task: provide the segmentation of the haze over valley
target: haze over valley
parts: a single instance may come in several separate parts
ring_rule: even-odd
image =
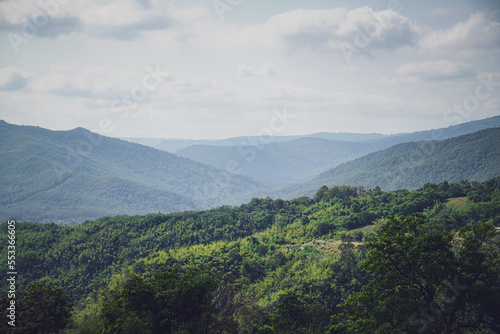
[[[5,136],[0,145],[2,194],[1,211],[4,219],[14,218],[20,220],[76,224],[108,215],[126,214],[131,215],[158,212],[164,213],[205,209],[225,205],[238,205],[249,202],[253,197],[290,199],[313,195],[323,184],[329,187],[344,185],[368,188],[379,186],[382,190],[417,189],[426,183],[455,182],[465,180],[482,182],[498,176],[500,163],[500,116],[430,131],[385,136],[373,134],[346,134],[325,133],[293,137],[252,137],[227,139],[214,146],[212,141],[197,142],[171,153],[159,149],[122,140],[102,136],[81,128],[68,131],[53,131],[37,127],[19,126],[1,122],[0,127]],[[243,141],[259,143],[253,146],[240,145]],[[161,140],[160,147],[171,140]]]
[[[0,333],[117,334],[369,334],[423,333],[500,334],[500,0],[337,0],[279,1],[251,0],[0,0],[0,261],[4,276],[0,288]]]

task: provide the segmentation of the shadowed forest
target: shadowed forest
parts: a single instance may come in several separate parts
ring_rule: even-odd
[[[8,333],[51,333],[59,329],[65,333],[419,333],[495,333],[499,331],[500,290],[499,237],[494,227],[500,224],[500,180],[496,178],[482,183],[465,181],[452,183],[426,184],[415,191],[401,190],[385,192],[376,187],[372,189],[345,186],[321,187],[312,198],[304,197],[291,200],[254,199],[242,206],[224,206],[209,210],[139,216],[106,217],[74,226],[16,222],[18,281],[18,325],[15,329],[4,326],[2,331]],[[7,226],[6,222],[1,226],[2,243],[6,244]],[[2,307],[7,308],[7,293],[2,293]]]

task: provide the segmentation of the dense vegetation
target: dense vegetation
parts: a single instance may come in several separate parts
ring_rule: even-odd
[[[299,136],[275,136],[271,138],[247,137],[240,137],[221,140],[184,140],[166,139],[159,143],[155,141],[138,140],[138,142],[171,152],[220,169],[226,169],[228,161],[238,162],[239,172],[243,175],[251,177],[269,186],[281,186],[293,183],[305,182],[319,174],[355,158],[399,144],[418,141],[442,140],[494,127],[500,127],[500,115],[492,118],[457,125],[442,129],[394,135],[339,133],[321,133]],[[367,184],[365,178],[362,182],[349,180],[348,184],[341,180],[338,184],[364,185],[370,187],[378,185],[387,190],[399,189],[400,187],[409,188],[406,184],[399,184],[392,188],[386,188],[385,184],[375,183]],[[462,178],[452,179],[459,176],[452,173],[441,179],[435,179],[431,178],[417,185],[417,187],[426,182],[458,181]],[[314,184],[315,190],[323,184]],[[485,180],[493,176],[489,176],[480,180]]]
[[[269,186],[279,186],[307,181],[321,173],[335,166],[373,151],[371,145],[364,143],[322,139],[323,138],[302,138],[284,142],[273,142],[273,138],[254,142],[259,145],[251,146],[248,141],[246,145],[234,146],[193,145],[175,152],[178,155],[222,169],[225,169],[228,161],[234,161],[238,163],[239,173],[253,178]]]
[[[128,214],[144,214],[150,212],[173,212],[206,208],[217,203],[226,202],[234,196],[259,187],[258,182],[236,175],[229,176],[226,172],[165,152],[141,145],[102,136],[80,128],[69,131],[52,131],[36,127],[11,125],[0,120],[1,139],[0,144],[0,220],[13,219],[44,222],[59,220],[80,223],[87,219],[94,219],[107,215]]]
[[[346,184],[373,188],[377,185],[386,190],[415,189],[427,182],[458,181],[463,179],[481,181],[497,176],[500,152],[498,128],[487,130],[443,141],[415,142],[393,146],[385,150],[377,151],[397,143],[428,138],[435,134],[441,139],[500,124],[499,116],[490,119],[472,122],[430,132],[385,136],[373,134],[336,134],[322,133],[300,138],[291,136],[273,138],[273,142],[266,144],[267,138],[259,137],[222,140],[225,146],[198,146],[186,148],[178,153],[208,163],[220,169],[150,147],[102,136],[80,128],[69,131],[52,131],[36,127],[11,125],[0,120],[1,139],[0,145],[0,219],[76,224],[108,215],[129,214],[133,215],[155,212],[175,212],[204,209],[226,204],[238,205],[256,197],[268,197],[288,199],[314,195],[315,191],[324,184],[330,186]],[[282,185],[313,178],[309,182],[271,191],[270,186]],[[333,166],[368,153],[372,153],[329,170]]]
[[[500,225],[500,179],[492,179],[483,183],[467,182],[428,184],[414,191],[403,190],[384,192],[380,188],[368,189],[344,186],[320,188],[313,198],[300,198],[288,201],[256,198],[245,205],[193,212],[107,217],[72,227],[49,224],[17,223],[19,285],[29,291],[29,282],[46,282],[63,288],[76,305],[67,332],[144,333],[357,333],[403,331],[416,334],[425,325],[428,333],[454,333],[459,325],[467,333],[492,333],[498,330],[500,317],[497,313],[500,276],[498,257],[499,243],[492,226]],[[385,262],[392,259],[405,268],[401,271]],[[5,245],[6,224],[1,225],[1,244]],[[417,285],[422,284],[435,294],[422,294]],[[451,284],[459,294],[445,289]],[[413,314],[413,323],[403,321]],[[1,255],[4,259],[6,250],[3,245]],[[388,260],[383,256],[390,249]]]
[[[343,304],[348,307],[344,312],[336,317],[338,322],[332,326],[333,332],[373,333],[413,333],[420,332],[431,333],[498,332],[500,328],[500,275],[498,259],[500,255],[499,239],[492,225],[482,223],[470,224],[460,230],[457,235],[443,228],[441,224],[426,223],[423,215],[414,215],[406,217],[389,219],[380,229],[373,241],[367,244],[368,251],[365,266],[367,272],[371,274],[370,282],[359,292],[352,293]]]
[[[6,294],[0,295],[0,304],[9,316],[5,317],[1,323],[0,328],[2,333],[56,333],[65,328],[71,317],[71,312],[73,308],[73,303],[67,294],[65,294],[62,288],[47,282],[40,282],[36,281],[28,284],[26,288],[17,289],[16,295],[13,300]],[[14,306],[9,302],[14,301]],[[10,313],[11,308],[14,312]],[[11,322],[10,326],[8,322]]]
[[[372,188],[379,185],[383,190],[410,189],[415,189],[426,183],[455,182],[466,180],[484,181],[498,176],[500,163],[500,128],[492,128],[465,135],[444,140],[437,140],[403,143],[383,150],[368,154],[360,158],[347,162],[324,173],[303,184],[288,187],[277,192],[276,196],[283,198],[292,198],[298,195],[312,195],[322,185],[332,186],[345,184],[352,185],[361,185]]]

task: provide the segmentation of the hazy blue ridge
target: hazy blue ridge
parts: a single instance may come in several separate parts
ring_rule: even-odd
[[[412,133],[391,135],[332,133],[321,133],[292,139],[293,136],[274,137],[266,139],[252,138],[246,137],[246,144],[236,145],[231,146],[230,143],[235,143],[241,138],[232,138],[212,144],[207,141],[178,150],[175,154],[221,169],[226,169],[229,164],[237,164],[238,172],[246,176],[251,177],[271,187],[281,186],[304,182],[343,163],[360,157],[366,154],[384,149],[400,143],[428,140],[442,140],[492,127],[500,127],[500,116],[474,121],[445,128]],[[223,141],[228,145],[220,145]],[[256,145],[249,145],[252,141]]]
[[[373,188],[377,186],[386,191],[401,189],[416,189],[427,183],[439,183],[443,181],[454,182],[464,180],[481,182],[496,177],[500,176],[500,128],[492,128],[457,137],[439,141],[432,141],[414,142],[399,144],[386,149],[368,154],[360,158],[342,164],[321,174],[307,182],[282,188],[272,193],[270,197],[281,198],[294,198],[302,196],[312,196],[318,188],[324,185],[331,187],[337,185],[362,186],[366,188]]]
[[[191,160],[149,147],[112,138],[104,137],[81,128],[68,131],[53,131],[36,127],[12,125],[1,121],[2,140],[0,142],[0,189],[2,197],[0,204],[1,219],[45,220],[92,219],[107,214],[142,214],[148,212],[171,212],[207,208],[227,201],[235,195],[262,187],[258,182],[242,176],[237,176]]]

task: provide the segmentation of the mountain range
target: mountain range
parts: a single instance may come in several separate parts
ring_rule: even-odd
[[[370,153],[384,149],[400,143],[430,140],[442,140],[493,127],[500,127],[500,116],[451,126],[446,128],[392,135],[343,133],[319,133],[301,136],[247,137],[239,137],[222,140],[180,140],[158,139],[154,142],[150,140],[142,139],[137,140],[144,144],[156,144],[152,147],[172,152],[178,155],[221,169],[227,169],[228,164],[236,165],[239,173],[261,182],[268,186],[275,187],[304,182],[343,163]]]
[[[0,145],[0,211],[3,219],[81,221],[85,219],[93,219],[107,215],[193,210],[218,204],[244,192],[262,187],[258,182],[242,176],[232,175],[224,171],[172,154],[145,146],[99,135],[81,128],[68,131],[52,131],[37,127],[13,125],[0,121],[1,138]]]
[[[306,136],[290,136],[266,138],[252,137],[240,137],[217,141],[203,141],[193,145],[185,145],[194,141],[183,141],[175,154],[152,147],[115,138],[105,137],[81,128],[68,131],[53,131],[37,127],[12,125],[0,120],[2,135],[0,142],[0,220],[12,219],[45,222],[53,221],[73,224],[108,215],[190,211],[224,205],[237,205],[248,202],[254,197],[293,198],[312,195],[323,185],[331,186],[343,184],[371,188],[378,186],[385,190],[415,189],[428,182],[455,181],[483,181],[500,175],[500,116],[466,123],[446,128],[398,135],[331,133],[323,133]],[[161,145],[166,140],[142,138],[138,142]]]
[[[372,189],[378,186],[385,191],[403,189],[414,190],[428,183],[471,181],[483,181],[500,176],[500,128],[491,128],[439,141],[423,141],[398,144],[386,149],[368,154],[360,158],[344,163],[321,174],[304,183],[286,187],[267,195],[277,198],[289,199],[304,196],[312,196],[323,184],[329,187],[341,185],[361,186]]]

